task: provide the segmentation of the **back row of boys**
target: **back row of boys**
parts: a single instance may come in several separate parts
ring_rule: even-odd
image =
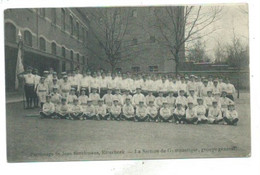
[[[70,74],[67,75],[66,72],[62,72],[62,78],[58,79],[56,71],[51,74],[47,71],[44,71],[43,77],[45,77],[44,84],[48,86],[48,91],[52,92],[53,87],[58,87],[58,92],[66,96],[70,91],[71,87],[75,88],[77,95],[81,88],[85,88],[88,96],[95,87],[102,98],[108,89],[118,89],[121,91],[125,90],[129,90],[130,94],[134,94],[137,88],[141,88],[143,93],[146,95],[151,90],[156,97],[159,92],[163,92],[165,97],[167,92],[173,91],[175,97],[179,95],[179,90],[184,90],[185,95],[189,95],[189,90],[194,89],[196,96],[203,97],[207,96],[207,91],[211,90],[213,94],[220,93],[224,90],[227,92],[227,96],[233,100],[233,97],[235,93],[235,88],[233,84],[226,78],[224,83],[222,78],[217,79],[213,79],[211,75],[207,80],[204,76],[202,78],[192,75],[190,77],[186,76],[177,76],[176,80],[171,77],[156,75],[148,75],[144,77],[140,74],[133,77],[133,79],[131,74],[123,74],[121,77],[121,74],[116,75],[108,73],[108,74],[103,73],[99,75],[99,74],[94,73],[91,76],[91,72],[84,73],[83,75],[74,71]],[[34,83],[37,87],[38,82]]]

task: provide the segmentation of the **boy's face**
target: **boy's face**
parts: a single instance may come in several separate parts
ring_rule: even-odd
[[[85,90],[82,90],[81,93],[81,95],[85,95]]]
[[[173,92],[170,92],[169,95],[171,98],[173,96]]]
[[[190,109],[194,108],[193,107],[193,103],[188,103],[189,110]]]
[[[184,96],[184,91],[180,91],[180,96]]]
[[[40,82],[43,83],[44,83],[44,79],[40,79]]]
[[[190,91],[191,96],[194,96],[194,91]]]
[[[119,94],[119,90],[116,90],[115,93],[118,94]]]
[[[114,105],[117,106],[118,105],[118,101],[114,101]]]
[[[207,83],[209,82],[205,81],[203,82],[204,86],[207,86],[209,84]]]
[[[225,91],[223,94],[222,92],[222,97],[227,97],[225,96],[227,95]]]
[[[46,97],[46,102],[50,102],[50,97]]]
[[[150,108],[151,107],[155,104],[151,102],[149,104]]]
[[[55,87],[53,90],[54,93],[57,93],[57,89]]]
[[[62,100],[62,104],[65,105],[66,104],[66,100]]]
[[[75,95],[75,91],[73,89],[71,92],[71,95]]]
[[[234,106],[233,105],[229,105],[228,108],[228,110],[233,111],[234,110]]]
[[[148,96],[149,94],[151,97],[152,93],[153,92],[148,92]]]
[[[182,107],[182,105],[181,104],[177,104],[177,108],[179,111]]]
[[[217,105],[217,103],[213,103],[213,107],[216,108],[217,108],[218,103]]]
[[[159,95],[161,97],[163,97],[163,93],[160,92]]]
[[[212,92],[210,91],[211,92],[207,92],[207,96],[210,97],[212,96]]]
[[[75,99],[73,103],[75,104],[73,105],[78,105],[78,101],[76,100]]]
[[[110,94],[113,92],[110,90],[108,90],[107,93]]]
[[[95,89],[94,88],[92,92],[95,93],[98,91]]]
[[[198,100],[198,104],[201,105],[203,104],[203,102],[200,98],[200,100]]]
[[[130,100],[128,98],[126,101],[127,106],[128,105],[130,104]]]
[[[137,89],[137,92],[138,94],[141,93],[141,89]]]
[[[144,105],[144,103],[139,103],[140,107],[143,107]]]
[[[214,95],[215,99],[219,99],[220,98],[220,94],[216,94]]]
[[[98,103],[99,106],[102,106],[103,104],[102,100],[101,102],[100,100]]]

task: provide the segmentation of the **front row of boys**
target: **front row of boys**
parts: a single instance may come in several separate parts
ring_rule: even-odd
[[[195,103],[193,99],[189,99],[187,103],[187,110],[183,105],[182,101],[176,101],[176,108],[170,106],[166,100],[163,100],[161,108],[159,110],[155,105],[153,100],[149,101],[147,107],[141,99],[138,106],[134,107],[131,102],[131,98],[127,97],[126,96],[125,103],[122,108],[118,99],[114,99],[111,105],[105,105],[103,99],[99,99],[97,105],[92,104],[93,100],[90,98],[83,99],[77,98],[68,99],[64,97],[61,97],[61,104],[56,104],[50,101],[54,100],[51,100],[53,96],[47,94],[46,101],[43,106],[41,113],[40,111],[41,118],[55,118],[75,120],[88,120],[92,119],[99,120],[120,120],[137,121],[174,122],[177,124],[185,124],[183,123],[192,124],[197,124],[201,123],[237,125],[238,120],[238,116],[237,112],[234,107],[234,102],[230,101],[226,106],[228,108],[224,109],[219,107],[219,103],[215,98],[212,102],[212,106],[207,109],[203,102],[203,98],[199,97]],[[81,103],[78,103],[80,99]]]

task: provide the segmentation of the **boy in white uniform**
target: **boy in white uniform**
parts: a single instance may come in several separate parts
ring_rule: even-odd
[[[53,91],[50,95],[51,95],[51,101],[55,106],[55,111],[59,105],[60,105],[62,96],[57,92],[58,90],[56,86],[55,88],[54,86]]]
[[[182,88],[179,92],[179,95],[176,99],[176,103],[179,102],[177,103],[181,103],[183,108],[185,109],[187,106],[187,99],[184,95],[185,92]]]
[[[88,96],[86,94],[86,89],[85,88],[81,88],[81,94],[78,98],[79,100],[79,104],[82,105],[87,105]]]
[[[139,104],[136,108],[136,112],[135,121],[139,121],[140,122],[146,121],[148,118],[147,113],[148,115],[147,110],[147,109],[145,105],[144,106],[144,101],[140,100],[142,101],[139,101]]]
[[[148,113],[149,121],[154,121],[158,122],[158,110],[154,104],[154,101],[149,101],[149,104],[147,108]]]
[[[112,91],[113,90],[109,89],[107,90],[107,94],[104,95],[102,99],[104,100],[104,104],[106,104],[108,112],[110,112],[110,110],[113,104],[113,98]]]
[[[222,113],[222,112],[218,105],[218,101],[215,99],[212,101],[213,107],[209,109],[208,116],[208,122],[211,124],[219,124],[222,120],[223,122]]]
[[[124,120],[133,121],[135,116],[134,112],[135,114],[134,108],[131,103],[131,99],[127,97],[126,98],[126,102],[123,107],[123,108],[122,112],[123,110],[122,117],[120,117]]]
[[[139,101],[145,101],[145,98],[143,94],[141,94],[141,88],[139,87],[135,89],[137,90],[135,91],[137,91],[135,95],[133,97],[133,101],[132,99],[133,105],[135,108],[138,104],[139,106]]]
[[[89,120],[94,119],[96,113],[95,108],[92,104],[92,100],[90,99],[87,100],[87,105],[83,106],[85,105],[82,106],[83,110],[83,119],[87,120],[87,119]]]
[[[197,124],[198,119],[196,110],[193,105],[193,100],[189,100],[191,101],[188,101],[188,108],[186,110],[186,116],[185,120],[187,124]]]
[[[130,95],[130,90],[126,89],[125,91],[124,89],[124,93],[122,97],[123,104],[126,104],[126,99],[129,98],[130,99],[130,103],[132,103],[132,95]]]
[[[148,89],[148,94],[145,98],[146,102],[146,105],[148,105],[150,101],[155,101],[156,98],[155,97],[153,94],[152,90]]]
[[[222,93],[222,97],[220,99],[221,106],[222,116],[225,116],[225,114],[228,109],[228,103],[229,105],[232,101],[233,103],[233,101],[226,97],[227,93],[226,90],[223,90]]]
[[[189,94],[191,94],[187,97],[187,101],[192,101],[193,103],[193,107],[197,106],[197,95],[195,95],[195,90],[192,88],[189,89]]]
[[[107,120],[109,116],[107,112],[107,110],[106,105],[105,105],[103,100],[101,99],[99,99],[98,102],[98,106],[96,106],[96,114],[97,120]]]
[[[159,117],[161,122],[172,122],[173,115],[172,114],[171,110],[168,106],[168,104],[166,100],[165,101],[164,99],[163,104],[159,112]]]
[[[195,111],[196,109],[196,115],[198,118],[198,123],[200,123],[205,124],[207,121],[206,112],[206,108],[204,104],[203,103],[203,98],[199,97],[197,98],[198,106],[197,104]]]
[[[204,104],[206,108],[206,116],[208,116],[208,112],[209,110],[212,106],[212,102],[214,98],[212,96],[212,91],[210,89],[207,91],[207,95],[208,96],[204,97]]]
[[[50,102],[51,97],[52,96],[48,95],[44,98],[46,98],[46,102],[43,104],[42,111],[40,113],[40,117],[43,118],[53,118],[51,117],[55,116],[55,108],[54,104]]]
[[[227,79],[226,82],[226,88],[227,94],[227,98],[232,99],[230,100],[234,101],[234,97],[236,92],[235,88],[233,84],[231,84],[229,79]]]
[[[176,123],[177,124],[181,123],[182,125],[185,121],[185,109],[186,108],[182,107],[182,103],[180,102],[176,102],[177,107],[175,109],[173,113],[174,118]]]
[[[61,95],[64,97],[68,97],[69,93],[71,89],[71,85],[69,81],[68,80],[68,76],[66,75],[63,76],[63,81],[61,81],[60,85]]]
[[[69,119],[69,111],[70,109],[66,102],[66,98],[64,97],[62,97],[61,101],[61,105],[58,106],[58,109],[56,114],[58,118],[59,117],[61,119]]]
[[[98,104],[98,100],[100,99],[100,96],[97,92],[97,88],[93,87],[92,89],[92,93],[89,94],[89,98],[92,100],[92,104],[95,106],[99,105]]]
[[[83,117],[83,112],[82,108],[79,104],[78,102],[78,98],[76,98],[73,100],[73,104],[70,108],[70,115],[69,115],[71,120],[77,120],[81,119],[82,121]]]
[[[118,100],[118,104],[121,106],[123,106],[123,99],[120,93],[120,89],[116,88],[118,89],[115,89],[115,93],[113,97],[114,101],[116,98]]]
[[[73,105],[74,101],[74,99],[77,99],[77,96],[75,94],[75,88],[71,88],[70,94],[69,94],[67,98],[67,102],[70,106]]]
[[[225,124],[232,125],[236,126],[239,119],[238,118],[238,114],[236,110],[235,109],[234,102],[230,102],[228,105],[228,109],[224,118],[223,118],[225,122]]]
[[[115,120],[119,121],[121,117],[121,107],[118,103],[118,100],[116,99],[112,101],[114,102],[114,103],[112,107],[111,106],[110,117],[112,120]]]
[[[167,95],[166,100],[168,104],[169,108],[174,110],[176,101],[176,98],[174,96],[174,92],[171,90],[170,89],[168,96]]]
[[[165,99],[164,95],[163,97],[163,92],[161,91],[159,91],[159,95],[160,96],[156,97],[155,102],[156,106],[158,109],[162,107],[163,103],[163,102]]]
[[[44,77],[41,77],[40,82],[37,87],[37,88],[36,92],[40,103],[42,109],[44,103],[46,102],[46,96],[48,93],[48,85],[44,83],[45,79]]]

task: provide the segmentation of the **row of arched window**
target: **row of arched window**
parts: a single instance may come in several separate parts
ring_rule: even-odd
[[[6,23],[5,24],[5,38],[7,41],[16,42],[17,38],[16,33],[16,28],[12,23],[8,22]],[[24,44],[27,46],[32,47],[33,43],[32,42],[32,35],[30,31],[29,30],[25,30],[23,34],[24,38]],[[39,40],[39,49],[42,51],[46,51],[46,40],[42,37],[40,37]],[[57,46],[55,42],[52,42],[51,45],[51,52],[53,55],[57,55]],[[66,48],[62,46],[61,49],[61,56],[64,58],[66,58]],[[74,60],[74,53],[72,49],[70,52],[69,58],[72,60]],[[76,60],[74,61],[80,62],[80,55],[78,52],[76,55]],[[84,63],[84,55],[82,58]]]

